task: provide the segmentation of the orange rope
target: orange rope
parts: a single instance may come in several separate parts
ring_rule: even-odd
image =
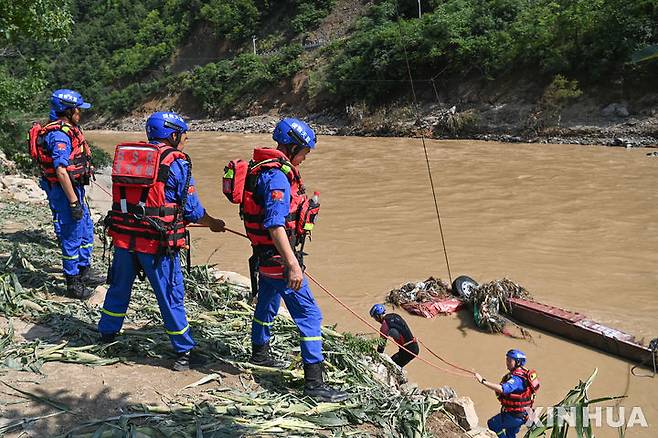
[[[407,349],[405,346],[399,345],[399,348],[405,351],[418,359],[435,368],[442,371],[462,377],[470,377],[475,374],[471,371],[454,365],[438,356],[428,348],[421,341],[417,339],[428,351],[445,363],[461,371],[462,372],[456,372],[449,369],[443,368],[423,358]],[[309,279],[310,279],[319,287],[332,298],[352,314],[358,319],[377,333],[381,335],[379,329],[373,326],[370,322],[366,320],[357,313],[320,283],[307,271],[305,273]],[[386,336],[389,340],[395,341],[392,337]],[[465,376],[464,372],[467,373]]]
[[[246,234],[230,229],[226,227],[225,226],[225,231],[236,235],[241,237],[248,238]],[[190,224],[186,227],[203,228],[207,227],[207,225],[199,224],[193,223],[195,224]]]
[[[425,344],[419,339],[416,340],[431,354],[446,364],[458,370],[458,372],[444,368],[419,356],[408,349],[404,346],[398,344],[399,348],[403,350],[434,368],[444,372],[462,377],[470,377],[474,375],[473,371],[468,370],[452,363],[444,359],[435,353]],[[374,326],[351,308],[319,282],[319,281],[307,271],[305,273],[307,277],[338,303],[376,333],[381,336],[379,329]],[[246,234],[225,227],[226,231],[242,237],[247,238]],[[188,226],[197,227],[206,227],[205,225],[199,224],[191,224]],[[389,336],[385,337],[394,342],[396,340]]]
[[[404,346],[398,345],[400,349],[401,349],[436,369],[452,374],[463,377],[470,377],[474,375],[473,371],[465,369],[446,360],[434,352],[424,343],[419,339],[416,340],[431,354],[446,364],[460,371],[456,372],[442,367],[419,356],[408,349]],[[318,281],[314,276],[307,271],[305,271],[306,276],[339,304],[376,333],[381,335],[380,331],[368,321],[352,309],[339,298]],[[225,230],[239,236],[247,238],[246,234],[238,232],[225,226]],[[393,338],[389,336],[385,336],[390,340],[396,342]],[[203,227],[203,225],[195,224],[197,226]]]
[[[106,190],[99,184],[97,184],[94,180],[90,180],[92,184],[99,188],[109,196],[112,197],[112,194]]]

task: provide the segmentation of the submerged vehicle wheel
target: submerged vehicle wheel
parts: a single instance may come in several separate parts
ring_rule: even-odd
[[[473,290],[479,286],[477,282],[471,278],[467,276],[460,276],[455,278],[452,284],[452,292],[459,297],[464,300],[469,300]]]

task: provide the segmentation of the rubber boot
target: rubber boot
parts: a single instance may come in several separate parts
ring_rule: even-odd
[[[93,291],[85,287],[83,283],[80,275],[72,275],[74,276],[65,275],[67,287],[67,295],[70,297],[79,299],[84,300],[88,299],[93,293]]]
[[[100,344],[107,344],[111,343],[115,341],[117,336],[117,333],[101,333],[98,342]]]
[[[106,282],[106,278],[104,278],[99,274],[90,267],[92,266],[79,266],[79,274],[81,278],[84,285],[91,287],[95,287]]]
[[[311,364],[304,364],[304,372],[305,380],[304,395],[308,396],[320,402],[340,402],[346,400],[348,397],[348,393],[334,389],[326,385],[323,380],[323,362]]]
[[[177,354],[177,358],[172,367],[174,371],[189,371],[187,370],[203,367],[207,363],[207,359],[193,350],[189,350],[189,351]]]
[[[282,361],[277,360],[271,356],[270,351],[270,347],[269,343],[262,345],[257,345],[252,343],[252,355],[249,362],[256,365],[273,368],[280,368],[278,369],[286,368],[289,364]]]

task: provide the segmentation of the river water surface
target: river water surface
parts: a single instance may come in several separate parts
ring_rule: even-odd
[[[647,157],[645,150],[563,145],[505,144],[482,142],[429,140],[427,144],[445,233],[446,246],[453,278],[464,273],[481,282],[507,277],[527,288],[538,301],[582,313],[605,324],[631,333],[647,342],[658,335],[658,158]],[[430,276],[448,278],[422,145],[419,139],[392,138],[320,137],[318,147],[300,167],[309,192],[319,191],[322,207],[312,242],[306,244],[308,270],[350,306],[366,317],[372,304],[383,301],[387,291],[403,283],[423,280]],[[629,429],[626,436],[655,437],[658,423],[658,379],[629,376],[630,363],[532,329],[534,343],[479,332],[466,312],[430,320],[409,315],[400,309],[415,335],[444,357],[497,381],[505,370],[504,352],[513,347],[527,352],[530,366],[538,370],[543,386],[535,405],[544,406],[557,402],[580,380],[588,377],[596,367],[599,373],[590,391],[591,397],[626,394],[626,421],[633,406],[641,407],[650,427]],[[249,159],[253,146],[271,146],[270,136],[194,132],[185,151],[191,155],[198,191],[207,210],[235,230],[243,231],[236,206],[229,203],[221,193],[221,178],[226,161],[235,158]],[[248,275],[249,242],[233,235],[193,229],[194,260]],[[449,385],[475,401],[482,424],[500,408],[493,394],[471,379],[444,374],[417,360],[407,367],[411,380],[423,387]],[[313,288],[327,324],[338,324],[338,329],[364,333],[370,330],[317,288]],[[143,139],[141,133],[88,132],[87,137],[110,153],[119,141]],[[599,436],[616,436],[616,431],[605,427],[594,431]]]

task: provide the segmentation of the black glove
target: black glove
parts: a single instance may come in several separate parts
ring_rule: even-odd
[[[70,204],[71,214],[72,218],[77,221],[81,220],[83,217],[83,209],[81,203],[76,201],[76,202]]]

